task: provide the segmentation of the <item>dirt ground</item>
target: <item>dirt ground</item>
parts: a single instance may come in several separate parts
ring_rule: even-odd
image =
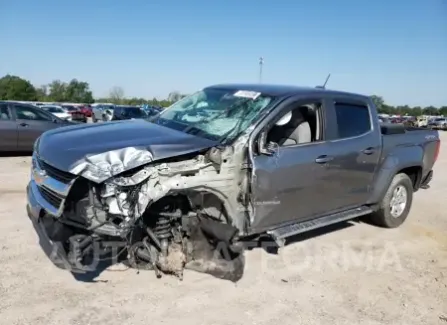
[[[25,187],[29,177],[30,157],[0,157],[0,324],[10,325],[17,324],[73,324],[195,324],[351,324],[447,324],[447,214],[445,207],[447,196],[447,132],[441,134],[443,143],[431,188],[415,194],[412,211],[406,223],[399,229],[385,230],[363,223],[349,223],[307,235],[289,244],[279,256],[270,254],[261,248],[246,252],[246,266],[244,278],[236,284],[191,271],[186,271],[183,283],[169,275],[157,280],[153,272],[143,271],[138,274],[135,270],[116,267],[105,271],[93,279],[75,279],[70,273],[54,267],[41,250],[35,233],[25,211]]]

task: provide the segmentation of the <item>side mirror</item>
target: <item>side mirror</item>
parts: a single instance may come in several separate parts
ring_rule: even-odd
[[[271,156],[275,155],[277,152],[279,147],[277,143],[271,142],[271,141],[267,143],[266,138],[267,140],[267,135],[264,131],[259,138],[258,145],[258,150],[260,154]]]

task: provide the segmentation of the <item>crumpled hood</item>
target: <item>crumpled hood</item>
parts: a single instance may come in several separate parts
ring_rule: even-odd
[[[217,142],[181,132],[143,120],[128,120],[122,121],[69,126],[48,131],[41,136],[38,147],[38,156],[51,165],[61,170],[82,176],[95,182],[99,183],[122,172],[148,163],[152,161],[181,155],[216,146]]]

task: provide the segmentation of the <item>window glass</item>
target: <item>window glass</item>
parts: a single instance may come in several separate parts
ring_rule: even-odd
[[[18,120],[19,119],[27,120],[46,121],[50,121],[52,120],[51,116],[38,109],[29,106],[15,105],[16,112]]]
[[[7,104],[0,104],[0,120],[10,120],[11,118],[8,108]]]
[[[290,110],[286,109],[286,112],[282,114],[274,120],[274,124],[269,131],[267,135],[267,144],[272,142],[280,146],[290,146],[308,143],[320,140],[319,109],[322,105],[317,102],[315,103],[291,103],[288,107],[293,108]]]
[[[65,112],[62,108],[54,106],[42,106],[41,108],[51,113],[63,113]]]
[[[62,107],[68,111],[76,111],[77,109],[76,107],[68,105],[62,105]]]
[[[230,89],[206,88],[176,102],[157,116],[156,123],[185,132],[210,139],[230,142],[250,126],[261,114],[274,98],[260,93],[249,91]]]
[[[366,105],[356,105],[340,103],[335,103],[335,109],[338,127],[339,138],[347,138],[361,135],[367,132],[371,129],[371,124],[369,110]]]

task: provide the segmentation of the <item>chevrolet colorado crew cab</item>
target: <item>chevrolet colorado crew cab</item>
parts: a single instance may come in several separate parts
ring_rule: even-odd
[[[164,273],[182,277],[184,268],[208,273],[220,278],[236,281],[243,276],[245,243],[268,235],[280,248],[284,245],[286,238],[316,228],[361,217],[369,218],[378,226],[393,228],[400,226],[408,216],[415,191],[428,188],[433,175],[432,169],[439,154],[440,142],[437,131],[379,123],[375,106],[368,96],[316,88],[270,85],[227,84],[208,87],[182,99],[149,120],[132,120],[72,126],[47,131],[35,142],[32,163],[31,179],[27,188],[27,212],[39,236],[41,245],[55,265],[73,272],[89,272],[98,267],[99,256],[114,256],[134,267],[154,270],[159,277]]]

